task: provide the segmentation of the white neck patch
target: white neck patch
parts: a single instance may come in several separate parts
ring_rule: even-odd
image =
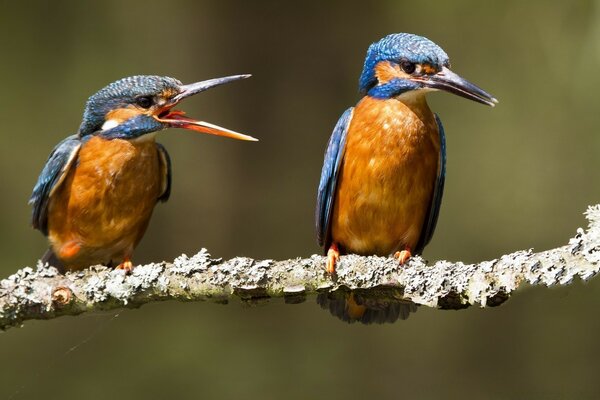
[[[408,103],[412,103],[422,101],[426,93],[431,92],[437,90],[430,88],[421,88],[416,90],[411,90],[396,96],[396,99]]]
[[[120,122],[115,119],[109,119],[104,122],[101,129],[105,131],[105,130],[109,130],[113,128],[114,128],[120,124]]]

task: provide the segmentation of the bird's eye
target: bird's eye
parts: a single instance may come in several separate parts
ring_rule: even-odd
[[[135,99],[137,105],[141,107],[146,109],[151,107],[153,105],[153,101],[151,97],[149,96],[140,96]]]
[[[407,60],[402,60],[400,64],[400,65],[402,69],[405,73],[410,74],[414,73],[416,69],[416,64],[411,62]]]

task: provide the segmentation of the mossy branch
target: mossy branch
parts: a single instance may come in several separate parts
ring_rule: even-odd
[[[299,258],[282,261],[260,260],[238,257],[226,261],[212,258],[204,248],[193,257],[180,256],[171,263],[166,262],[137,266],[130,275],[104,267],[92,267],[80,272],[61,274],[54,268],[40,265],[35,269],[26,267],[0,282],[0,329],[4,330],[32,319],[49,319],[64,315],[75,315],[89,311],[108,310],[126,307],[138,307],[146,303],[163,300],[227,302],[234,298],[252,302],[275,297],[283,298],[288,302],[301,302],[309,295],[340,290],[358,290],[363,298],[408,299],[416,304],[445,309],[461,309],[475,304],[482,307],[500,305],[523,283],[548,286],[569,284],[577,275],[585,281],[598,273],[600,260],[600,205],[589,207],[586,213],[589,223],[587,231],[580,229],[567,245],[543,252],[521,251],[503,256],[499,259],[472,264],[458,262],[438,261],[431,265],[419,257],[412,258],[406,265],[400,266],[394,259],[382,257],[342,256],[337,266],[337,275],[331,278],[325,274],[325,257],[313,255],[309,258]]]

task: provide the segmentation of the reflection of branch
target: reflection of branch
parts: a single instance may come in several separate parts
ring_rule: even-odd
[[[589,208],[586,213],[589,223],[588,231],[578,230],[577,235],[565,246],[542,252],[521,251],[504,256],[497,260],[468,264],[439,261],[430,266],[419,256],[400,267],[394,259],[378,257],[342,256],[337,266],[337,275],[333,280],[325,275],[324,257],[316,256],[280,261],[265,260],[261,261],[239,257],[226,261],[211,258],[204,249],[192,257],[180,256],[172,263],[151,264],[135,267],[131,275],[103,267],[94,267],[80,272],[61,274],[51,267],[24,268],[0,282],[0,329],[6,329],[30,319],[48,319],[63,315],[74,315],[93,310],[106,310],[124,307],[136,307],[152,301],[167,300],[226,302],[235,297],[251,302],[272,297],[282,297],[288,302],[302,302],[307,294],[324,293],[342,289],[358,290],[363,298],[409,299],[418,304],[447,309],[459,309],[470,305],[493,306],[500,304],[523,282],[546,285],[568,284],[577,276],[585,280],[596,274],[600,268],[600,204]]]

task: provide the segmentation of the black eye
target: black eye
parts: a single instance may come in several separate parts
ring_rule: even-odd
[[[151,107],[153,104],[153,99],[149,96],[140,96],[135,99],[137,105],[141,107],[146,109]]]
[[[410,74],[414,73],[416,68],[416,64],[411,62],[407,60],[402,60],[400,63],[400,65],[402,69],[405,73]]]

